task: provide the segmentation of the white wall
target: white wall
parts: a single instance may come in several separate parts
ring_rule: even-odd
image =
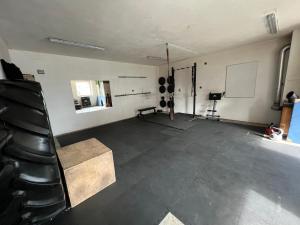
[[[25,73],[35,74],[36,78],[42,85],[54,135],[57,135],[103,124],[135,116],[137,108],[158,105],[161,96],[158,92],[158,86],[157,82],[158,72],[162,77],[167,74],[165,65],[158,67],[99,60],[64,56],[15,50],[9,50],[12,61]],[[197,76],[197,104],[196,113],[205,115],[207,109],[211,107],[211,103],[208,99],[208,92],[213,91],[221,92],[225,91],[226,66],[240,63],[258,61],[258,69],[255,98],[223,98],[218,104],[217,109],[222,118],[250,122],[261,123],[278,122],[280,113],[270,109],[274,99],[277,77],[279,54],[281,47],[288,43],[290,39],[284,38],[257,43],[174,63],[174,67],[190,66],[194,62],[198,63]],[[110,80],[113,107],[110,109],[82,114],[76,114],[73,102],[70,80]],[[176,85],[175,108],[177,112],[192,113],[192,99],[190,90],[191,84],[191,71],[176,72]],[[151,91],[152,95],[146,96],[113,97],[117,94],[130,93],[134,92]],[[146,79],[122,79],[117,77],[121,75],[146,76]],[[45,69],[46,75],[40,75],[36,74],[36,69]],[[178,92],[178,88],[187,86],[186,92]],[[177,78],[182,75],[184,79]]]
[[[279,54],[281,47],[288,43],[289,39],[276,39],[273,40],[257,43],[199,57],[175,63],[172,65],[176,68],[192,65],[193,62],[197,62],[198,66],[197,71],[197,104],[196,113],[206,115],[206,110],[212,105],[208,100],[208,96],[209,92],[221,92],[225,91],[226,68],[227,65],[237,64],[247,62],[258,61],[258,69],[255,94],[255,98],[224,98],[218,102],[217,109],[222,118],[234,120],[258,123],[268,123],[273,122],[277,123],[279,120],[280,112],[270,110],[274,99],[277,77]],[[175,97],[175,110],[182,112],[192,113],[192,101],[191,92],[189,89],[186,95],[177,93]],[[189,83],[191,83],[191,71],[181,71],[174,73],[178,76],[182,75],[187,77]],[[160,67],[159,71],[161,76],[167,74],[165,65]],[[184,85],[175,81],[176,85],[176,90]],[[207,61],[207,65],[203,64]],[[187,99],[186,103],[183,102]]]
[[[293,91],[299,95],[300,95],[300,29],[293,31],[289,60],[287,70],[286,77],[283,94],[283,99],[286,99],[286,96],[288,92]]]
[[[56,135],[112,122],[135,116],[137,108],[155,105],[157,104],[156,96],[158,67],[107,61],[56,55],[22,51],[14,50],[10,50],[11,60],[25,73],[34,74],[42,86],[54,135]],[[71,87],[70,80],[109,80],[112,94],[112,101],[113,107],[105,110],[80,114],[76,114],[74,106]],[[124,97],[114,97],[114,95],[132,92],[133,89],[134,92],[151,91],[153,94],[140,96],[140,95]],[[138,76],[146,76],[146,79],[122,79],[117,77],[121,75]],[[36,69],[44,69],[46,74],[37,76]]]
[[[0,37],[0,59],[4,59],[9,62],[10,62],[10,58],[8,48],[4,40]],[[5,78],[3,70],[1,64],[0,65],[0,79],[4,79]]]

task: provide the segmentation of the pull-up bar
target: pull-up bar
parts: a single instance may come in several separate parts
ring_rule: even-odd
[[[184,67],[175,69],[177,71],[186,69],[193,68],[189,66],[188,67]]]

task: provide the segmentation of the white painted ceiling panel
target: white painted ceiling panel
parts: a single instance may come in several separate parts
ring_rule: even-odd
[[[200,0],[110,0],[53,0],[49,1],[33,0],[22,1],[18,0],[0,0],[0,35],[8,44],[9,48],[75,56],[156,65],[166,63],[163,61],[147,60],[146,56],[151,55],[165,57],[164,43],[169,42],[193,51],[194,53],[170,46],[170,54],[172,61],[180,60],[186,58],[217,51],[258,41],[270,39],[289,34],[293,28],[300,24],[300,0]],[[105,52],[54,44],[47,41],[47,37],[55,37],[74,41],[83,42],[105,47]],[[278,14],[280,33],[274,36],[267,33],[264,22],[264,14],[276,9]]]

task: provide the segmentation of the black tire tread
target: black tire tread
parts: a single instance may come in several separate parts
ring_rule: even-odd
[[[52,164],[57,163],[56,157],[55,155],[49,156],[45,156],[38,154],[33,153],[34,151],[35,150],[18,144],[17,143],[13,143],[2,150],[6,153],[6,154],[18,159],[28,160],[29,161],[37,163],[48,164]]]
[[[34,224],[38,225],[48,221],[54,217],[66,208],[66,203],[64,189],[62,183],[57,157],[47,111],[45,107],[40,84],[36,82],[28,81],[16,81],[0,80],[0,185],[0,199],[3,204],[0,203],[0,225]]]
[[[43,97],[39,94],[25,89],[21,89],[21,90],[15,87],[8,87],[5,85],[0,85],[0,97],[4,99],[5,100],[13,101],[14,102],[24,105],[43,111],[44,110],[44,106],[42,98]]]

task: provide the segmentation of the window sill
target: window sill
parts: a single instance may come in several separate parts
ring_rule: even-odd
[[[99,106],[94,106],[90,107],[84,108],[77,110],[76,111],[77,115],[78,114],[90,112],[99,111],[104,110],[109,108],[111,107]]]

